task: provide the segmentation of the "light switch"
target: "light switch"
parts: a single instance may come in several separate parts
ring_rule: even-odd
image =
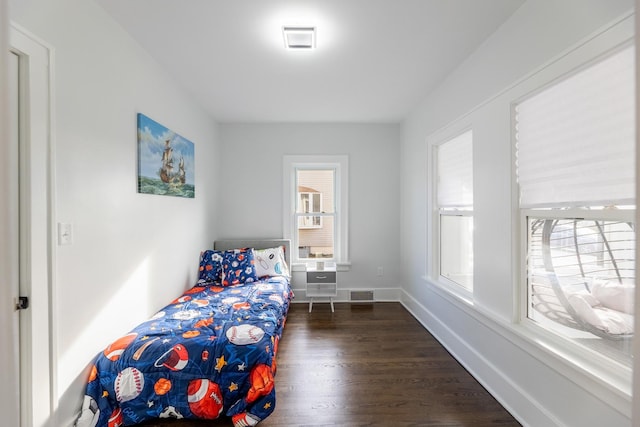
[[[68,223],[58,223],[58,245],[68,245],[72,244],[72,224]]]

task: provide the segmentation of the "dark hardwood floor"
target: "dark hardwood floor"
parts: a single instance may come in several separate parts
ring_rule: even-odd
[[[272,415],[260,423],[259,427],[296,426],[521,426],[398,302],[355,305],[345,303],[335,304],[335,313],[331,313],[329,305],[317,303],[309,314],[307,304],[292,304],[279,349],[276,382],[277,406]],[[156,421],[142,424],[147,427],[228,427],[232,425],[229,418],[212,421]]]

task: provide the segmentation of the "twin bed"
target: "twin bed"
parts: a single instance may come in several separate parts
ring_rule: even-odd
[[[200,256],[199,279],[194,286],[127,334],[112,343],[102,352],[97,355],[90,372],[81,413],[76,423],[77,427],[116,427],[134,425],[155,418],[172,418],[213,419],[223,416],[230,417],[234,427],[254,426],[275,409],[274,376],[276,372],[276,354],[292,295],[288,266],[290,250],[289,240],[266,240],[233,240],[215,241],[213,250],[204,251]]]

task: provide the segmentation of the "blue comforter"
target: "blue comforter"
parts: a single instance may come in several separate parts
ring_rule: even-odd
[[[115,427],[131,425],[155,418],[186,418],[213,419],[223,415],[231,417],[235,427],[255,425],[271,413],[275,406],[275,391],[273,381],[276,369],[275,357],[279,339],[282,333],[292,293],[287,278],[273,277],[258,282],[226,287],[211,283],[195,286],[158,312],[154,316],[111,344],[96,357],[88,381],[82,411],[76,425],[80,427]]]

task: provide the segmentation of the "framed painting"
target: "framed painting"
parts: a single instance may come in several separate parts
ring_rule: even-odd
[[[190,198],[195,198],[194,147],[193,143],[141,113],[137,113],[138,154],[138,192],[141,193]]]

